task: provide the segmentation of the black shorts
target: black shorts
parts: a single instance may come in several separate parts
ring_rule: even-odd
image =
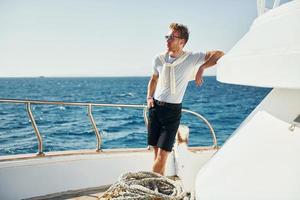
[[[149,109],[148,133],[148,145],[155,146],[170,152],[172,149],[176,135],[180,123],[182,104],[173,104],[156,101],[155,99],[154,104],[155,106]]]

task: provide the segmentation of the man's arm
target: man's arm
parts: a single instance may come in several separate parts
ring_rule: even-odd
[[[202,84],[202,78],[204,70],[205,69],[212,66],[216,64],[217,62],[224,54],[222,51],[207,51],[206,54],[204,63],[200,66],[197,72],[195,79],[196,85],[199,86]]]
[[[154,107],[154,101],[153,97],[157,84],[159,76],[160,75],[154,74],[153,74],[150,79],[148,84],[147,99],[147,107],[149,108]]]

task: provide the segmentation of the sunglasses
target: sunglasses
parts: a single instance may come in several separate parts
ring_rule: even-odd
[[[166,35],[165,38],[167,40],[174,40],[172,39],[177,38],[181,39],[183,38],[172,35]]]

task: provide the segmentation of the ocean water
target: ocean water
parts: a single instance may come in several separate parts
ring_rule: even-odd
[[[108,78],[0,78],[0,98],[23,99],[56,101],[106,103],[135,104],[146,104],[145,99],[149,77],[112,77]],[[196,87],[194,82],[190,82],[183,102],[183,108],[195,111],[204,116],[212,125],[216,133],[219,145],[223,144],[239,125],[264,97],[269,93],[270,89],[218,83],[215,77],[204,77],[204,84],[200,87]],[[87,114],[87,107],[82,107],[55,105],[32,105],[32,110],[38,127],[43,139],[44,152],[67,150],[90,149],[96,149],[96,138]],[[101,132],[103,140],[102,149],[115,148],[147,147],[147,132],[144,122],[142,109],[93,107],[93,114],[98,128]],[[29,153],[35,153],[38,149],[38,143],[34,131],[28,118],[25,104],[0,103],[0,155],[7,155]],[[183,114],[182,123],[190,127],[190,146],[212,145],[212,140],[209,129],[196,117],[190,114]]]

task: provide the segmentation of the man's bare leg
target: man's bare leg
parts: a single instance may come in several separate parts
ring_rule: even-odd
[[[169,152],[164,150],[160,148],[158,148],[158,150],[156,158],[154,162],[153,168],[153,172],[160,173],[158,174],[164,175],[165,167]]]
[[[158,151],[159,148],[157,146],[153,146],[154,152],[154,161],[155,161],[157,157]]]

